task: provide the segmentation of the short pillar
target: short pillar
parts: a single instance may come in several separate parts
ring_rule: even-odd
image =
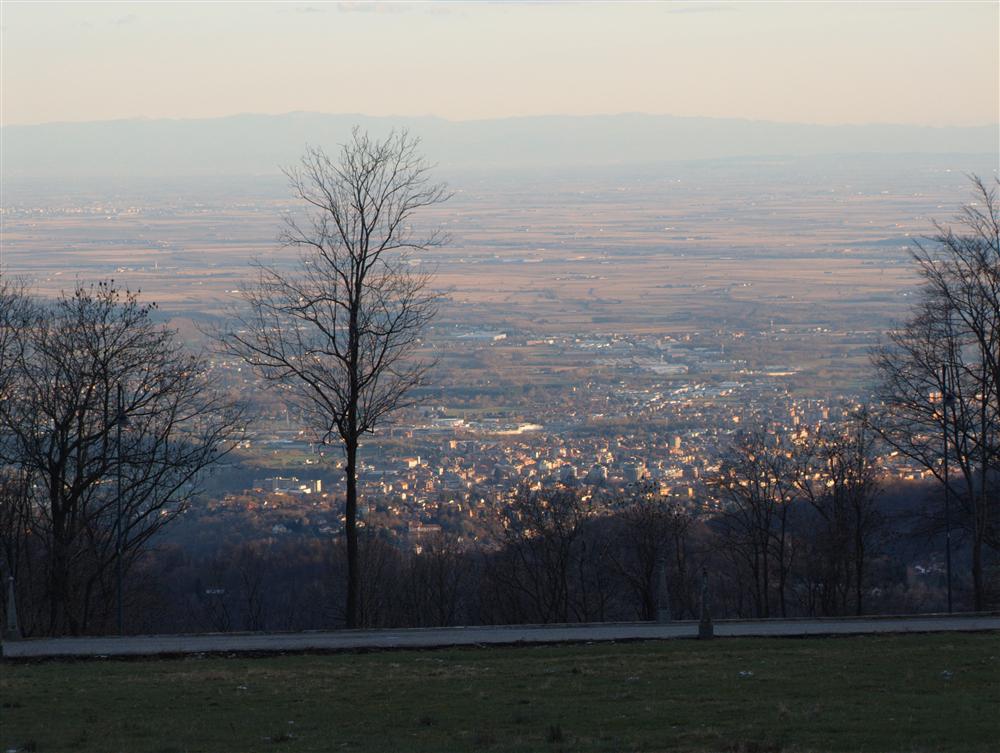
[[[714,637],[714,628],[711,616],[709,595],[707,567],[702,572],[701,597],[701,611],[698,634],[699,639],[710,639]]]
[[[4,640],[20,640],[22,636],[19,626],[17,614],[16,603],[15,582],[13,576],[9,576],[7,584],[6,603],[6,612],[3,632],[2,636]]]

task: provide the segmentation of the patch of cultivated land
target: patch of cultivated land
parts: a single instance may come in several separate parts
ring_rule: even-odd
[[[1000,635],[990,634],[797,639],[731,639],[705,643],[690,641],[325,655],[7,664],[2,668],[1,750],[250,753],[254,751],[971,751],[994,751],[1000,736]]]

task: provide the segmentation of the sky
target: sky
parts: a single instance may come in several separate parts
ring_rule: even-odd
[[[4,125],[131,118],[202,118],[244,113],[322,112],[441,117],[462,120],[555,114],[572,115],[631,112],[828,124],[894,123],[922,125],[984,125],[1000,121],[1000,2],[697,2],[587,3],[413,2],[395,3],[49,2],[5,0],[0,5],[2,43],[0,83],[0,120]]]

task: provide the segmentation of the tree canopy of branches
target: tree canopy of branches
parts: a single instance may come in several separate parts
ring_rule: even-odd
[[[25,339],[23,335],[36,315],[34,304],[28,295],[22,281],[11,277],[0,268],[0,403],[6,398],[13,382],[15,365],[21,362],[25,345]]]
[[[257,280],[243,291],[245,306],[234,312],[233,325],[220,339],[225,350],[249,363],[263,378],[287,386],[322,442],[340,442],[345,454],[346,499],[345,530],[348,552],[346,623],[350,627],[358,626],[359,584],[357,516],[357,452],[364,435],[375,430],[394,411],[406,405],[413,388],[423,382],[429,364],[414,357],[425,327],[436,311],[436,296],[429,288],[429,275],[411,263],[413,254],[440,245],[445,239],[438,231],[418,237],[412,225],[420,210],[448,199],[445,187],[430,180],[430,167],[418,154],[419,141],[400,131],[377,141],[356,128],[336,161],[319,149],[308,149],[298,168],[287,172],[295,195],[306,205],[310,217],[303,223],[289,218],[282,240],[285,246],[300,251],[299,265],[291,272],[258,263]]]
[[[874,435],[868,424],[867,414],[863,413],[842,426],[826,427],[797,447],[794,454],[796,465],[792,477],[799,491],[799,497],[807,503],[813,515],[807,524],[813,533],[801,543],[810,550],[804,553],[808,591],[806,599],[816,599],[821,614],[863,614],[871,560],[883,530],[884,519],[876,503],[880,490],[879,471],[875,463]],[[853,599],[853,609],[848,606]]]
[[[203,360],[180,349],[173,332],[151,321],[152,306],[141,304],[136,295],[108,283],[78,289],[50,303],[31,301],[19,291],[15,318],[5,304],[2,325],[4,392],[0,405],[0,467],[6,470],[2,510],[4,566],[18,581],[26,626],[35,632],[79,634],[100,625],[114,601],[111,574],[114,565],[132,566],[152,536],[183,511],[195,492],[200,473],[230,450],[242,435],[243,409],[211,388]]]
[[[960,525],[969,535],[975,609],[985,608],[984,547],[1000,547],[1000,355],[1000,205],[996,188],[974,178],[974,201],[964,207],[954,226],[935,223],[935,233],[917,246],[913,255],[923,280],[922,295],[910,318],[889,335],[888,343],[874,354],[873,361],[878,372],[882,407],[873,423],[883,438],[894,448],[935,475],[961,507]]]
[[[602,620],[608,610],[609,590],[607,586],[607,549],[611,542],[606,535],[592,535],[590,528],[591,506],[572,488],[532,489],[522,484],[505,506],[501,526],[495,535],[497,551],[488,556],[484,586],[486,593],[484,600],[492,604],[493,619],[502,622],[558,622]]]
[[[719,475],[715,481],[723,506],[716,523],[724,553],[744,566],[750,577],[750,584],[745,584],[753,600],[755,616],[770,617],[775,591],[781,615],[787,614],[786,590],[792,555],[788,521],[789,505],[796,495],[792,455],[776,436],[759,427],[738,433],[725,453]]]
[[[677,502],[661,495],[648,483],[635,486],[621,501],[621,509],[617,511],[616,545],[609,550],[609,559],[616,574],[627,584],[639,606],[638,617],[644,620],[652,620],[657,618],[660,605],[672,606],[671,613],[679,616],[686,612],[689,617],[696,616],[688,596],[692,587],[694,571],[689,562],[691,530],[695,521],[691,512]],[[660,587],[666,587],[669,593],[659,593]]]

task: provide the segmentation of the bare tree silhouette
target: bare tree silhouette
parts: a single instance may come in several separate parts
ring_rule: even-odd
[[[430,276],[412,263],[414,254],[442,244],[446,238],[437,231],[418,237],[411,224],[419,210],[445,201],[449,196],[444,185],[430,182],[430,167],[418,153],[419,141],[402,131],[377,141],[356,128],[336,161],[321,150],[309,148],[297,169],[286,171],[295,194],[306,204],[310,214],[306,225],[290,219],[282,238],[285,245],[300,251],[299,266],[288,272],[258,263],[258,279],[242,293],[246,307],[235,312],[232,325],[221,339],[225,350],[245,360],[264,378],[288,387],[322,442],[340,442],[346,460],[346,536],[348,559],[346,622],[349,628],[359,625],[359,601],[357,453],[364,434],[371,432],[393,412],[408,404],[412,389],[422,383],[430,364],[414,357],[425,327],[436,312],[437,296],[429,288]]]
[[[889,342],[874,354],[873,361],[878,373],[882,408],[873,418],[873,425],[887,443],[934,474],[943,485],[947,499],[955,499],[962,514],[959,523],[970,536],[974,607],[983,610],[986,596],[983,562],[983,546],[1000,547],[1000,332],[1000,204],[996,187],[987,186],[980,178],[973,178],[974,197],[957,219],[957,228],[935,223],[936,233],[918,245],[913,255],[924,281],[922,297],[909,320],[889,335]]]
[[[202,472],[233,448],[242,435],[245,416],[241,405],[218,392],[209,381],[203,359],[183,351],[171,331],[151,321],[152,306],[139,303],[138,294],[122,291],[110,282],[79,288],[50,304],[26,303],[31,317],[15,320],[22,327],[10,333],[4,323],[10,382],[0,403],[0,467],[15,468],[23,495],[11,497],[19,523],[17,551],[40,572],[32,602],[48,611],[36,620],[39,631],[81,633],[100,623],[115,600],[111,574],[114,568],[130,569],[152,536],[181,513],[198,488]]]

